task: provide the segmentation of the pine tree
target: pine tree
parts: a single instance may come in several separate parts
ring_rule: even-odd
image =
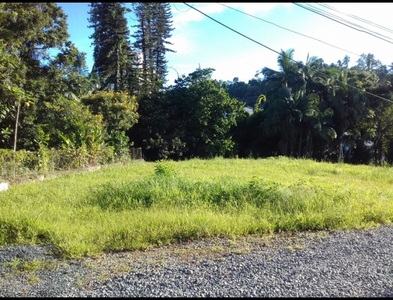
[[[156,43],[154,51],[155,64],[157,77],[162,80],[164,80],[167,74],[167,61],[165,58],[166,51],[173,52],[175,51],[166,47],[166,45],[173,45],[168,40],[171,36],[171,32],[174,28],[171,27],[173,22],[171,20],[172,16],[169,3],[155,3],[160,5],[156,5],[157,13],[157,19],[154,28],[156,38],[155,43]]]
[[[130,34],[127,24],[125,13],[129,11],[121,2],[92,2],[90,5],[90,15],[89,22],[92,24],[88,27],[94,29],[94,33],[89,37],[93,39],[94,51],[93,55],[94,59],[94,67],[93,71],[97,74],[100,80],[102,90],[111,89],[115,91],[129,91],[134,92],[137,84],[135,81],[136,77],[137,59],[136,55],[132,50],[131,44],[129,40]]]
[[[150,94],[160,88],[165,81],[165,78],[167,74],[167,61],[165,58],[165,52],[175,52],[167,47],[167,45],[173,45],[168,40],[171,36],[171,32],[173,29],[171,20],[172,16],[169,3],[152,2],[138,2],[134,4],[133,8],[139,24],[134,27],[138,28],[133,36],[135,38],[134,47],[140,51],[142,58],[142,92],[145,94]]]

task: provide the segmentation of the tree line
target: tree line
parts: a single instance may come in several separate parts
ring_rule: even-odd
[[[248,84],[237,82],[227,85],[229,94],[245,101],[250,106],[259,94],[254,115],[241,120],[237,133],[240,156],[261,156],[282,155],[294,157],[304,157],[327,161],[342,161],[355,164],[391,164],[393,160],[393,97],[392,91],[393,75],[393,64],[389,66],[384,65],[371,54],[361,54],[354,67],[348,68],[349,59],[348,55],[334,64],[326,65],[321,57],[307,57],[306,62],[298,62],[293,60],[294,48],[280,53],[277,60],[279,71],[263,68],[260,72],[263,78],[250,80]],[[243,130],[250,132],[254,137],[246,136]]]
[[[92,38],[94,65],[91,71],[87,70],[85,53],[79,51],[69,39],[67,28],[67,17],[57,3],[0,3],[0,148],[44,152],[49,149],[61,149],[90,157],[85,163],[94,163],[98,157],[126,157],[131,146],[142,147],[145,160],[227,157],[265,157],[281,155],[328,161],[342,161],[355,164],[393,164],[393,65],[385,66],[371,54],[362,54],[354,67],[348,68],[349,56],[329,66],[319,57],[307,57],[304,63],[293,60],[294,49],[283,51],[277,56],[278,71],[263,67],[248,83],[236,80],[225,82],[212,79],[213,68],[198,69],[187,75],[180,75],[172,85],[166,86],[167,65],[166,52],[175,52],[175,46],[168,41],[173,31],[170,3],[133,2],[130,9],[120,2],[108,3],[94,2],[89,5],[89,27],[93,29]],[[125,16],[131,12],[136,20],[136,25],[130,26]],[[251,114],[245,111],[245,105],[254,108]]]

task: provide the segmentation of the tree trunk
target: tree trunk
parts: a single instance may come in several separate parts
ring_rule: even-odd
[[[300,131],[299,144],[298,153],[298,157],[301,158],[302,152],[301,154],[302,150],[302,141],[303,135],[302,137],[303,130]]]
[[[343,162],[344,159],[343,154],[343,147],[342,136],[340,139],[339,153],[338,162]]]
[[[17,133],[19,120],[20,106],[20,102],[18,101],[16,101],[15,104],[17,110],[16,115],[15,127],[14,138],[14,144],[13,148],[14,152],[16,152],[17,138]]]

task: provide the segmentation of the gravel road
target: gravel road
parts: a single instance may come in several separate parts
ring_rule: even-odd
[[[226,239],[200,240],[141,251],[110,253],[97,257],[78,260],[65,260],[52,255],[49,246],[16,246],[0,248],[0,297],[388,297],[393,298],[393,225],[384,225],[374,229],[327,232],[307,232],[295,234],[284,233],[261,237],[251,236],[234,240]]]

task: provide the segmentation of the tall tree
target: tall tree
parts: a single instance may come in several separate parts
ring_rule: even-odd
[[[85,53],[78,50],[73,43],[68,41],[64,45],[57,55],[51,60],[46,69],[46,76],[52,79],[47,84],[47,89],[46,96],[48,97],[60,94],[70,99],[79,100],[78,97],[85,94],[89,91],[89,84],[88,73],[86,64]]]
[[[306,63],[298,63],[292,59],[294,50],[292,49],[286,51],[282,51],[277,61],[280,71],[275,71],[265,67],[261,72],[264,76],[264,86],[266,97],[266,101],[263,106],[264,116],[263,121],[261,125],[266,136],[270,138],[277,137],[277,147],[280,153],[284,155],[303,157],[311,157],[313,153],[314,137],[329,142],[336,137],[336,133],[332,126],[330,118],[333,111],[324,104],[324,93],[331,91],[334,87],[331,86],[331,74],[323,71],[323,60],[316,57],[307,58]]]
[[[138,28],[133,36],[135,38],[134,47],[139,50],[142,57],[142,93],[148,95],[158,90],[165,82],[165,78],[167,74],[167,61],[165,57],[166,52],[175,52],[166,46],[172,44],[167,40],[171,37],[171,33],[174,29],[172,26],[172,16],[169,3],[163,2],[136,2],[133,7],[138,23],[135,27]]]
[[[125,14],[130,11],[120,2],[91,2],[90,9],[89,28],[93,28],[95,32],[89,37],[93,39],[94,51],[93,55],[94,59],[94,71],[100,79],[101,87],[102,90],[127,91],[134,90],[137,64],[137,56],[132,50],[131,44],[129,39],[130,35]]]
[[[362,53],[357,61],[357,65],[352,68],[355,69],[366,71],[370,71],[378,69],[382,66],[382,63],[378,60],[376,59],[374,55],[370,53],[366,55],[366,54]]]
[[[15,107],[14,112],[9,114],[2,122],[6,128],[11,128],[10,124],[14,122],[14,151],[16,148],[16,143],[19,139],[18,128],[19,126],[21,138],[25,139],[22,146],[23,147],[28,145],[28,140],[32,140],[33,118],[34,110],[26,109],[31,103],[36,101],[39,96],[43,94],[43,87],[47,80],[44,73],[45,65],[50,59],[49,49],[60,48],[68,38],[66,16],[60,7],[55,3],[8,2],[1,4],[0,29],[0,36],[2,40],[4,48],[6,61],[10,62],[14,61],[19,65],[12,76],[12,80],[7,83],[8,87],[12,87],[8,92],[0,91],[0,96]]]
[[[165,91],[160,91],[153,97],[146,97],[141,103],[141,119],[129,134],[131,139],[135,141],[136,146],[142,146],[146,160],[171,159],[187,159],[195,157],[204,158],[219,156],[231,156],[235,150],[235,143],[233,139],[231,130],[237,123],[238,117],[245,115],[244,104],[231,97],[218,81],[211,79],[211,74],[215,69],[199,69],[191,73],[187,77],[184,75],[176,80],[176,85],[167,87]]]
[[[334,127],[338,138],[329,145],[332,157],[340,161],[344,161],[349,162],[349,155],[346,156],[345,152],[355,147],[355,141],[358,137],[359,133],[359,127],[360,123],[367,115],[368,99],[364,91],[368,91],[376,86],[378,79],[376,75],[368,71],[348,70],[344,70],[336,80],[337,87],[336,91],[328,96],[329,107],[333,109],[334,113],[333,117]]]
[[[266,96],[267,100],[264,106],[264,110],[266,114],[266,118],[262,125],[267,136],[277,135],[281,137],[278,146],[282,155],[287,155],[294,156],[297,131],[299,123],[302,121],[304,112],[303,109],[309,109],[304,103],[303,99],[306,88],[306,81],[300,69],[300,65],[293,60],[294,49],[290,49],[286,51],[282,50],[277,60],[280,71],[275,71],[265,67],[262,72],[266,81]]]

